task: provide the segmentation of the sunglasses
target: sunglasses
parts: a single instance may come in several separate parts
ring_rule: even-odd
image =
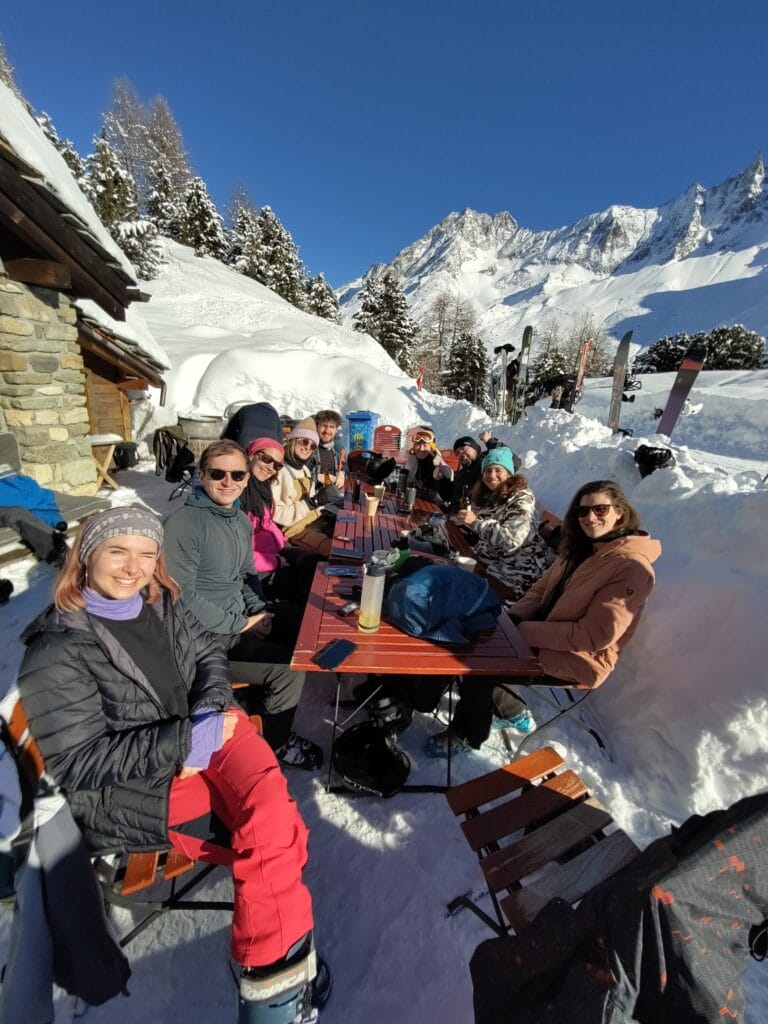
[[[272,467],[277,471],[283,468],[283,463],[262,452],[258,452],[253,456],[256,460],[268,466]]]
[[[248,475],[248,470],[240,470],[232,471],[216,468],[206,470],[207,475],[213,480],[219,482],[223,480],[228,476],[235,482],[239,483],[245,480]]]
[[[606,517],[610,509],[617,506],[610,504],[596,504],[588,506],[578,506],[576,509],[576,514],[579,519],[583,519],[588,517],[590,513],[594,513],[596,517],[602,519]]]
[[[295,440],[295,445],[305,447],[309,446],[312,451],[316,450],[317,446],[315,443],[308,439],[300,438]]]

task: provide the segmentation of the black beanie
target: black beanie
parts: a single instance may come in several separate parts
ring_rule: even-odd
[[[481,448],[477,441],[476,441],[470,436],[463,436],[456,440],[453,445],[453,450],[456,451],[459,447],[468,446],[474,449],[479,456],[481,453]]]

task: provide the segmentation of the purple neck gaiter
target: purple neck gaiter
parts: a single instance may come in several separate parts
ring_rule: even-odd
[[[83,594],[86,601],[86,608],[89,613],[99,617],[119,621],[126,621],[136,619],[142,610],[143,599],[140,593],[125,599],[112,599],[104,597],[88,587],[84,587]]]

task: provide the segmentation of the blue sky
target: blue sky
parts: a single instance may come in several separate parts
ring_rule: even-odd
[[[218,4],[176,0],[114,4],[100,0],[71,0],[66,4],[18,4],[3,13],[0,32],[22,89],[36,109],[45,109],[85,155],[117,77],[127,75],[145,99],[162,92],[180,124],[196,171],[205,179],[221,210],[240,181],[256,203],[271,205],[292,233],[312,274],[322,270],[337,287],[418,238],[454,209],[507,210],[526,228],[553,228],[615,203],[656,206],[697,180],[707,186],[743,169],[768,139],[764,75],[768,28],[768,4],[752,0],[642,3],[537,0],[496,2],[335,0],[225,0]]]

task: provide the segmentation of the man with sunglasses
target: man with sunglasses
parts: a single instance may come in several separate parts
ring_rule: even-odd
[[[416,488],[418,497],[442,505],[451,496],[453,472],[443,459],[437,447],[435,433],[427,426],[421,428],[412,436],[411,449],[406,459],[404,467],[408,475],[408,486]]]
[[[250,478],[246,453],[233,441],[221,440],[210,445],[201,456],[198,470],[200,483],[187,498],[185,505],[169,516],[165,525],[165,555],[170,573],[181,588],[183,600],[208,631],[217,635],[232,664],[232,678],[252,684],[236,693],[247,714],[262,714],[264,735],[283,766],[316,770],[323,760],[320,748],[292,732],[292,723],[304,684],[304,673],[290,670],[291,647],[289,635],[283,635],[281,620],[270,615],[261,596],[252,587],[250,581],[255,580],[251,524],[238,502]]]

